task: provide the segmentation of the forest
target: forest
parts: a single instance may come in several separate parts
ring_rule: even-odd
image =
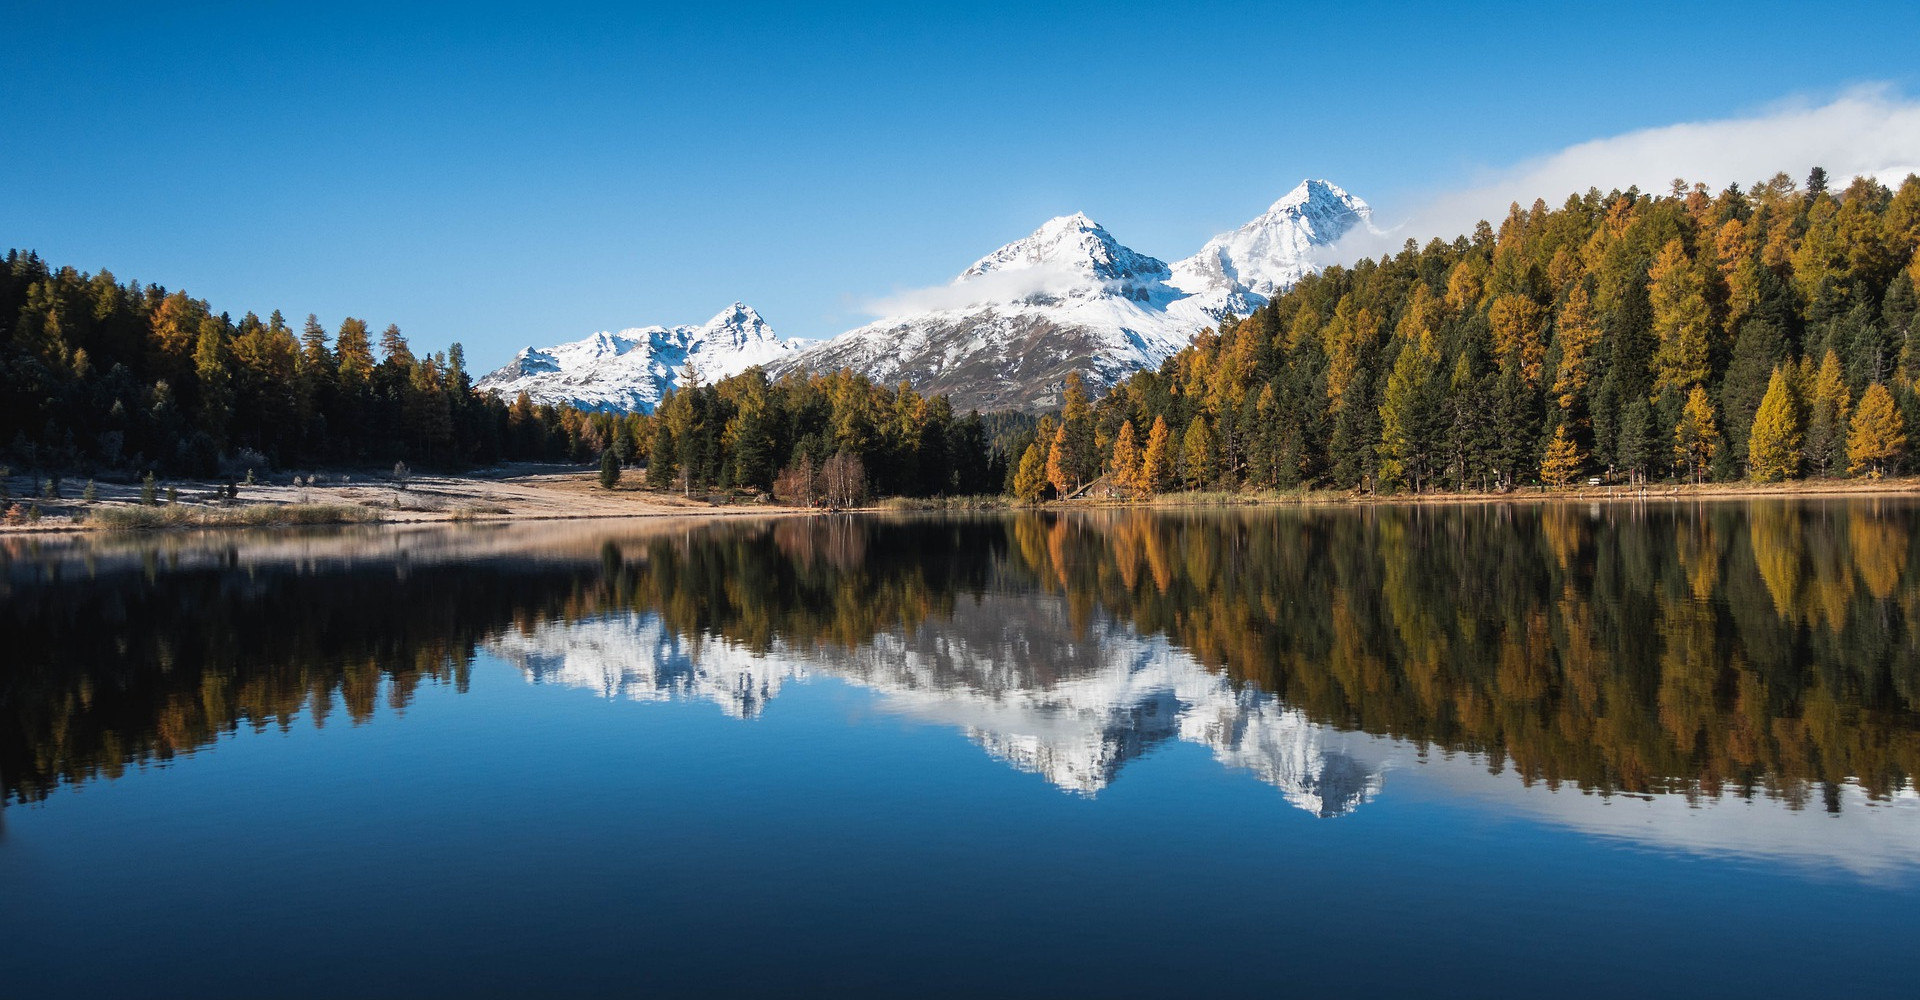
[[[647,482],[654,487],[771,489],[781,469],[823,470],[835,459],[858,474],[856,494],[918,495],[995,492],[1004,477],[988,458],[988,429],[1004,422],[954,414],[948,399],[880,385],[852,373],[770,379],[757,370],[712,385],[690,384],[664,401],[657,415],[619,415],[502,399],[474,391],[461,345],[418,354],[394,324],[375,335],[367,321],[349,317],[331,331],[310,314],[297,332],[279,311],[234,319],[186,293],[47,264],[36,253],[13,250],[0,271],[0,458],[21,469],[199,476],[319,466],[384,467],[400,460],[423,468],[456,470],[510,460],[587,463],[611,452],[620,463],[647,464]]]
[[[1551,210],[1542,200],[1451,242],[1407,243],[1399,253],[1315,274],[1243,320],[1230,317],[1155,370],[1137,373],[1093,404],[1074,397],[1021,448],[1009,488],[1034,501],[1105,474],[1117,493],[1134,495],[1183,489],[1497,490],[1597,476],[1608,482],[1763,479],[1911,473],[1916,457],[1906,437],[1920,415],[1920,349],[1913,337],[1920,263],[1920,178],[1909,175],[1895,192],[1866,177],[1834,192],[1819,168],[1800,186],[1784,174],[1742,190],[1676,182],[1665,196],[1590,190]]]
[[[1920,268],[1920,179],[1909,175],[1896,192],[1867,177],[1835,191],[1818,168],[1800,185],[1784,174],[1746,188],[1674,182],[1666,195],[1590,190],[1551,210],[1542,200],[1459,237],[1323,270],[1243,319],[1230,316],[1154,370],[1139,371],[1097,399],[1071,375],[1056,414],[954,414],[950,401],[848,372],[770,379],[759,370],[670,393],[654,415],[587,412],[476,393],[460,346],[417,355],[399,330],[349,318],[330,331],[310,314],[297,332],[278,311],[235,319],[184,293],[50,265],[31,252],[9,251],[0,281],[0,459],[24,468],[185,475],[237,474],[239,467],[381,466],[396,461],[449,470],[513,460],[604,463],[610,484],[624,465],[645,466],[644,483],[659,490],[747,489],[840,506],[870,495],[1012,494],[1027,503],[1079,493],[1096,482],[1122,498],[1182,490],[1503,491],[1596,478],[1608,482],[1772,480],[1913,473],[1920,454],[1907,440],[1920,415],[1920,347],[1913,340]]]

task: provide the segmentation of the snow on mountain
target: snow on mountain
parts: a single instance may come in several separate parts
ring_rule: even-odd
[[[1245,316],[1316,268],[1315,254],[1371,218],[1368,205],[1328,182],[1308,179],[1240,229],[1214,237],[1198,253],[1171,266],[1125,246],[1082,213],[1051,219],[1031,234],[983,257],[947,286],[909,297],[885,318],[843,334],[783,363],[822,372],[848,367],[882,381],[908,381],[924,393],[950,393],[959,407],[1040,409],[1056,405],[1066,374],[1078,370],[1096,390],[1112,385],[1138,369],[1156,367],[1200,331],[1230,314]]]
[[[569,404],[588,410],[651,412],[666,390],[676,386],[689,364],[707,383],[740,373],[755,365],[768,366],[803,349],[804,341],[782,341],[756,311],[738,301],[702,325],[653,326],[598,333],[582,340],[541,349],[530,346],[520,351],[510,363],[482,378],[476,386],[483,391],[496,391],[510,401],[524,390],[536,404]]]
[[[1083,213],[1051,219],[1028,236],[1006,245],[975,262],[946,287],[917,295],[904,311],[843,334],[786,361],[786,365],[821,372],[849,368],[883,382],[908,381],[923,393],[951,393],[957,406],[987,409],[1034,408],[1054,405],[1067,373],[1078,370],[1095,388],[1113,384],[1138,368],[1152,366],[1187,343],[1200,327],[1169,314],[1166,305],[1185,294],[1167,283],[1172,271],[1166,263],[1126,247]]]
[[[1325,180],[1306,180],[1276,202],[1266,212],[1236,230],[1213,237],[1197,253],[1173,265],[1170,283],[1189,295],[1177,303],[1175,312],[1217,318],[1230,312],[1243,317],[1276,294],[1287,289],[1317,268],[1316,254],[1337,241],[1356,226],[1371,224],[1370,206]]]

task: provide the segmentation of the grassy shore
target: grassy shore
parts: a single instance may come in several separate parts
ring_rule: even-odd
[[[8,513],[0,532],[103,530],[114,531],[387,523],[515,521],[618,517],[710,517],[808,513],[761,498],[727,495],[683,496],[622,483],[613,491],[598,487],[593,471],[545,468],[496,470],[469,476],[417,477],[401,485],[371,475],[306,477],[300,482],[246,484],[231,491],[222,483],[179,482],[179,502],[144,504],[138,484],[100,482],[77,500],[73,484],[29,500],[35,482],[21,478],[7,484],[14,499],[0,504]],[[1317,489],[1171,493],[1130,500],[1090,495],[1042,504],[1043,509],[1164,509],[1209,507],[1570,502],[1660,502],[1774,498],[1785,499],[1920,496],[1920,477],[1755,483],[1661,484],[1646,486],[1579,486],[1557,489],[1521,488],[1505,492],[1370,493]],[[890,498],[877,501],[867,510],[893,513],[1014,509],[1020,506],[1012,497],[987,495],[939,498]]]
[[[110,530],[148,530],[220,527],[263,527],[368,523],[382,520],[381,512],[371,508],[345,504],[253,504],[228,507],[211,507],[177,504],[160,506],[120,505],[97,507],[86,512],[84,524]]]

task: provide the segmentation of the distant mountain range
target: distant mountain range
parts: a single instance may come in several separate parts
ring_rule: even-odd
[[[884,382],[907,381],[922,393],[948,393],[958,408],[1039,410],[1056,405],[1066,374],[1077,371],[1096,389],[1111,386],[1138,369],[1155,367],[1225,315],[1246,315],[1317,268],[1316,253],[1371,219],[1368,205],[1327,181],[1308,179],[1243,227],[1210,239],[1197,253],[1171,265],[1125,246],[1083,213],[1059,217],[978,260],[943,288],[931,290],[898,313],[818,343],[779,339],[757,313],[739,302],[702,326],[648,327],[606,333],[545,349],[525,348],[507,365],[485,376],[478,385],[511,399],[524,391],[535,401],[604,410],[648,412],[689,367],[709,383],[759,364],[775,375],[792,370],[824,372],[847,368]]]

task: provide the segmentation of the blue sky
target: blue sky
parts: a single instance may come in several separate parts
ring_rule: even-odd
[[[649,322],[696,322],[742,298],[787,336],[828,336],[864,320],[863,303],[949,278],[977,257],[1055,215],[1084,210],[1132,247],[1172,260],[1252,216],[1306,175],[1326,177],[1393,214],[1588,140],[1678,123],[1767,114],[1784,101],[1822,102],[1869,84],[1903,107],[1920,91],[1920,5],[1608,5],[1596,13],[1528,3],[1413,10],[1370,4],[846,4],[804,8],[718,4],[603,9],[555,4],[452,8],[61,5],[6,2],[1,37],[0,244],[34,248],[53,261],[184,288],[222,308],[399,323],[419,347],[464,341],[474,369],[492,368],[518,347]],[[1790,141],[1779,164],[1801,173]]]

